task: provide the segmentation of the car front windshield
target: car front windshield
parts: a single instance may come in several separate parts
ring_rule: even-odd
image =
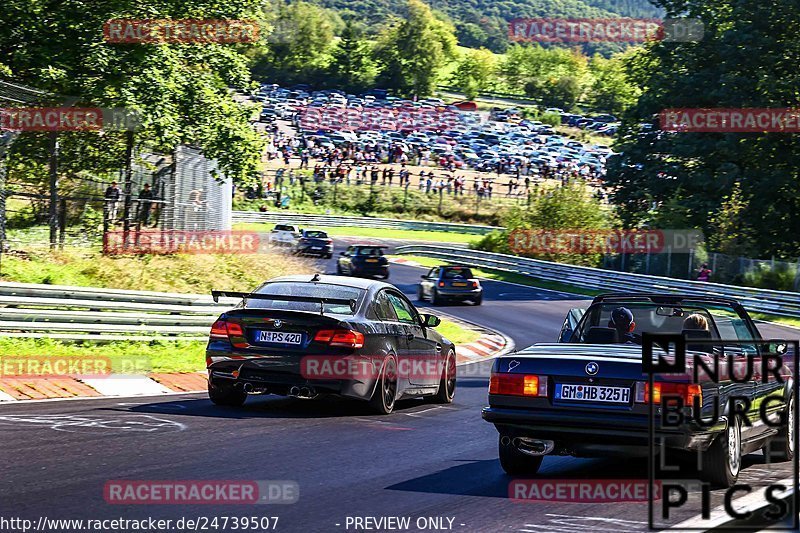
[[[748,341],[753,340],[754,336],[747,322],[730,306],[714,304],[707,305],[696,302],[685,302],[678,304],[659,304],[647,302],[630,301],[601,303],[590,307],[572,339],[581,343],[637,342],[643,333],[670,334],[685,334],[691,337],[712,340]]]
[[[272,295],[277,297],[328,298],[344,300],[353,300],[357,303],[353,307],[343,303],[323,303],[322,308],[323,313],[353,315],[357,309],[366,292],[364,289],[332,284],[305,282],[274,282],[264,284],[254,292],[260,295]],[[319,301],[299,301],[261,298],[255,299],[246,299],[246,308],[283,310],[311,312],[319,313],[321,309]]]

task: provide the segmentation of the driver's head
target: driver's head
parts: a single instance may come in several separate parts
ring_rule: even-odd
[[[618,307],[613,310],[611,316],[608,327],[616,329],[622,333],[628,333],[633,331],[635,327],[634,317],[631,311],[625,307]]]

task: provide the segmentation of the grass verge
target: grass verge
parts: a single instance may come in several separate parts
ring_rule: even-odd
[[[130,369],[136,369],[135,373],[156,372],[187,372],[204,371],[206,341],[168,341],[135,342],[117,341],[100,344],[93,342],[64,342],[48,338],[34,339],[0,338],[0,354],[7,358],[43,357],[52,358],[64,357],[75,358],[100,358],[110,366],[112,373],[134,373]],[[458,345],[474,342],[481,336],[476,330],[466,329],[451,321],[443,319],[437,331]]]
[[[425,231],[394,229],[387,229],[343,226],[325,227],[319,228],[332,236],[347,236],[373,238],[440,242],[451,243],[470,243],[480,239],[481,235],[465,234],[450,232]],[[275,226],[271,224],[253,223],[240,223],[234,225],[234,229],[244,231],[269,232]]]
[[[473,329],[467,329],[456,323],[446,319],[442,318],[440,324],[435,330],[458,346],[471,343],[476,341],[480,338],[481,334],[477,331]],[[433,314],[436,314],[434,309]]]
[[[291,273],[314,273],[313,263],[303,259],[282,254],[228,254],[222,255],[200,254],[142,255],[132,256],[105,256],[98,251],[75,248],[61,251],[42,251],[28,252],[23,255],[3,255],[1,281],[7,281],[60,285],[70,285],[121,289],[192,293],[204,293],[213,289],[250,290],[270,278]]]
[[[110,360],[111,371],[116,374],[124,369],[137,368],[141,372],[181,372],[202,371],[205,367],[205,341],[161,341],[139,342],[116,341],[100,344],[93,342],[63,342],[49,338],[33,339],[0,338],[0,352],[6,357],[40,357],[101,358]]]

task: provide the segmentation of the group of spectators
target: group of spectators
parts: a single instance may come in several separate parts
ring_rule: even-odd
[[[313,181],[361,185],[410,186],[413,176],[407,166],[416,165],[427,167],[432,160],[438,163],[438,174],[431,170],[423,170],[419,172],[418,188],[428,193],[443,191],[457,195],[463,195],[471,188],[473,193],[480,197],[491,198],[499,193],[509,197],[526,196],[534,190],[542,180],[555,179],[565,186],[568,182],[581,180],[597,186],[601,185],[601,177],[588,165],[580,167],[568,162],[559,162],[553,166],[502,158],[493,163],[493,172],[497,177],[466,177],[452,156],[433,158],[429,149],[414,150],[411,154],[404,152],[397,143],[386,146],[366,143],[357,148],[349,142],[336,147],[316,145],[313,139],[291,135],[275,130],[267,153],[269,159],[281,158],[289,172],[290,185],[294,183],[294,172],[290,164],[291,158],[300,158],[299,169],[313,169]],[[280,173],[273,185],[278,190],[284,172],[280,169]]]

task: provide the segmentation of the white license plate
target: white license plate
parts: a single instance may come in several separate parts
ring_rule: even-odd
[[[311,248],[314,250],[321,250],[322,248],[323,247],[315,246]]]
[[[564,384],[556,384],[554,400],[569,400],[591,402],[624,403],[629,403],[631,391],[630,387],[615,387],[592,385]]]
[[[256,341],[260,343],[286,344],[297,345],[302,344],[302,334],[300,333],[281,332],[271,331],[256,331]]]

